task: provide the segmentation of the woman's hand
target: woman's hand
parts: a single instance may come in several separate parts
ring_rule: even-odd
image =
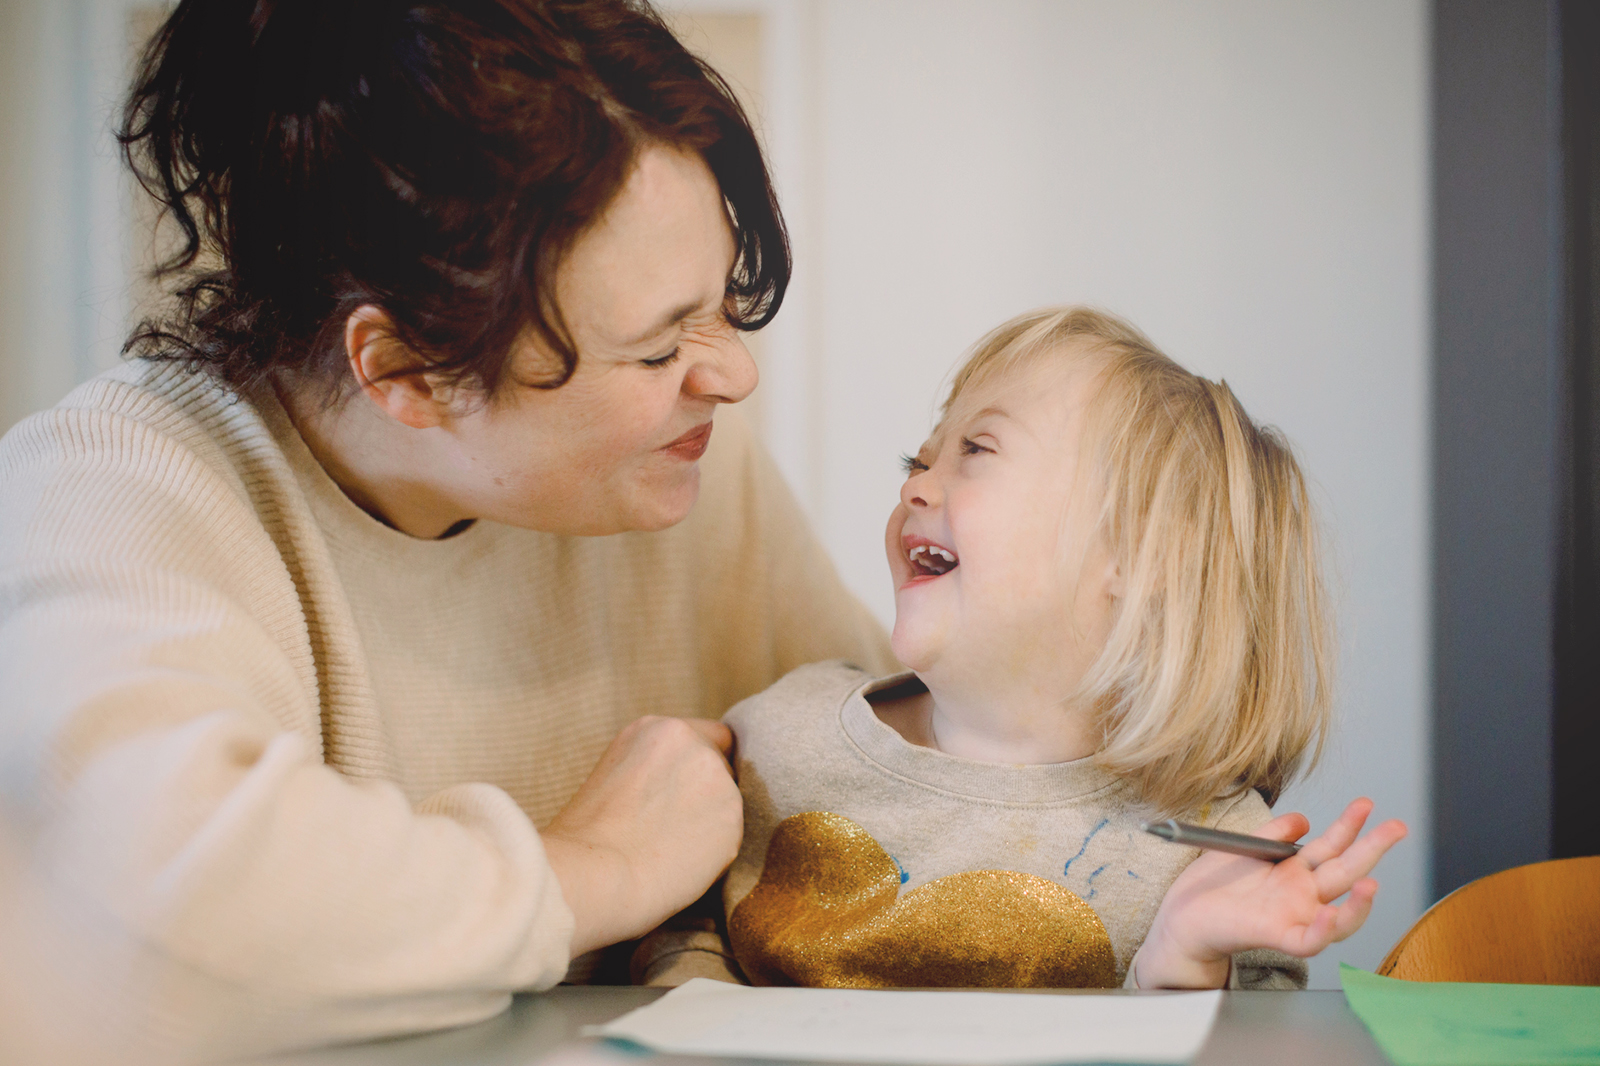
[[[1385,852],[1408,833],[1399,820],[1389,820],[1357,839],[1373,805],[1369,799],[1356,799],[1324,834],[1303,847],[1298,855],[1275,864],[1213,851],[1201,855],[1173,882],[1135,959],[1137,984],[1144,988],[1218,988],[1227,982],[1231,954],[1248,949],[1267,948],[1306,958],[1355,933],[1367,919],[1378,885],[1368,874]],[[1263,825],[1253,835],[1293,842],[1310,830],[1306,817],[1292,812]],[[1332,902],[1348,892],[1348,898],[1339,906]]]
[[[736,856],[742,833],[742,802],[727,760],[732,744],[732,733],[719,722],[647,716],[622,729],[576,794],[542,833],[546,854],[576,919],[572,955],[641,935],[700,897]]]

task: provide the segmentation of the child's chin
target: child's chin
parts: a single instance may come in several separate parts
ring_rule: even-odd
[[[926,635],[917,632],[915,626],[903,625],[898,618],[891,636],[891,647],[899,661],[912,670],[921,671],[931,666],[937,655]]]

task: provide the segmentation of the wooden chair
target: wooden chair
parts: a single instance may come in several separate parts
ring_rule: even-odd
[[[1395,945],[1377,971],[1381,975],[1410,980],[1590,985],[1600,985],[1600,856],[1542,862],[1506,870],[1464,885],[1431,907]]]

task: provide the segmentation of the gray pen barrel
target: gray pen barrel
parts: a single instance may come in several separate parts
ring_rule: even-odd
[[[1168,820],[1163,822],[1144,825],[1144,830],[1174,843],[1230,853],[1271,862],[1278,862],[1296,855],[1300,849],[1300,845],[1218,830]]]

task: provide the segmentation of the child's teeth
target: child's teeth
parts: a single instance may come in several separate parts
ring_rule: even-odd
[[[936,574],[943,574],[956,566],[956,558],[953,552],[935,545],[924,544],[916,546],[908,551],[907,558],[913,565]]]

